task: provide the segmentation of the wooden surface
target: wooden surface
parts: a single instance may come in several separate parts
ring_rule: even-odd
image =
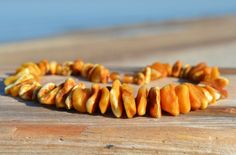
[[[189,114],[176,117],[170,116],[166,114],[159,119],[144,117],[136,117],[132,119],[118,119],[113,117],[111,112],[104,116],[97,114],[92,115],[84,114],[80,114],[75,111],[67,112],[63,110],[57,110],[56,108],[43,106],[33,102],[27,102],[17,98],[5,96],[3,92],[3,84],[1,80],[0,113],[0,154],[4,153],[9,154],[63,154],[68,153],[73,154],[77,153],[84,154],[154,154],[171,153],[182,154],[234,154],[236,150],[236,88],[234,84],[236,83],[236,74],[226,74],[225,76],[229,78],[231,83],[228,88],[229,94],[229,98],[220,101],[215,105],[211,105],[207,110],[190,112]],[[166,83],[175,82],[179,80],[172,78],[166,78],[150,83],[149,87],[155,85],[161,86]],[[58,76],[51,76],[43,78],[43,83],[49,81],[54,81],[59,84],[66,78]],[[5,70],[1,70],[0,74],[1,78],[5,77]],[[123,68],[115,68],[120,72],[127,70]],[[90,82],[84,81],[89,86]],[[130,72],[135,69],[129,68]]]
[[[236,55],[235,48],[236,50],[236,16],[222,16],[224,17],[177,21],[170,21],[162,23],[147,23],[127,26],[123,26],[111,28],[94,30],[90,30],[83,32],[75,32],[63,35],[14,43],[0,45],[0,66],[11,67],[17,66],[26,61],[37,61],[46,58],[52,60],[64,61],[67,60],[73,60],[76,58],[80,58],[87,62],[100,63],[111,66],[143,66],[151,63],[157,60],[164,62],[174,63],[178,59],[179,59],[186,63],[195,64],[204,61],[211,65],[215,65],[225,67],[236,67],[236,63],[235,59]]]
[[[74,32],[70,34],[29,41],[0,45],[0,154],[96,154],[184,154],[235,154],[236,150],[236,72],[235,68],[236,66],[236,20],[235,16],[228,16],[219,18],[203,19],[199,19],[187,21],[171,21],[163,23],[151,23],[96,30],[91,30],[84,32]],[[4,95],[3,88],[3,78],[14,71],[17,66],[26,61],[37,61],[43,58],[60,61],[71,60],[78,58],[95,63],[101,63],[116,70],[125,71],[133,71],[135,66],[143,66],[158,60],[162,62],[174,63],[177,59],[181,59],[184,63],[195,64],[202,61],[206,62],[210,65],[215,65],[228,68],[221,71],[230,79],[229,92],[229,98],[223,100],[203,111],[197,111],[184,115],[173,117],[166,115],[159,119],[155,119],[147,117],[136,117],[133,119],[117,119],[108,114],[106,116],[81,114],[74,111],[69,112],[58,110],[48,107],[42,106],[32,102],[27,102]],[[43,82],[50,81],[61,82],[65,78],[54,76],[44,78]],[[163,79],[150,84],[160,86],[171,81],[176,82],[176,79]]]

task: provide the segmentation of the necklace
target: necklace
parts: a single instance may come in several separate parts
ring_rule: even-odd
[[[160,118],[163,111],[175,116],[188,113],[192,110],[205,109],[211,104],[215,104],[217,100],[222,99],[227,97],[227,92],[224,88],[230,83],[227,78],[221,77],[218,67],[209,67],[204,63],[200,63],[194,66],[184,65],[179,60],[173,65],[165,63],[156,62],[145,67],[141,70],[132,74],[125,74],[121,76],[118,72],[114,72],[110,73],[109,69],[100,64],[85,63],[81,60],[67,61],[62,64],[52,61],[43,60],[37,63],[31,62],[22,64],[15,73],[4,80],[6,94],[26,100],[33,100],[46,105],[56,105],[57,108],[74,109],[80,113],[87,113],[92,114],[99,110],[101,114],[105,114],[110,108],[115,117],[119,118],[125,115],[130,119],[136,115],[141,116],[146,114],[151,117]],[[43,75],[64,75],[62,76],[78,75],[83,77],[93,83],[91,88],[87,88],[83,82],[76,83],[74,79],[69,77],[64,82],[59,85],[50,82],[41,86],[39,82]],[[192,81],[179,84],[168,84],[161,88],[152,86],[149,90],[146,85],[150,82],[165,77],[173,77],[186,79]],[[135,98],[133,88],[131,84],[141,85]],[[100,87],[99,83],[107,83],[112,82],[111,86]]]

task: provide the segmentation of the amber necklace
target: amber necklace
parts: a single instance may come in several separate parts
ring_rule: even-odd
[[[100,64],[85,63],[81,60],[69,61],[60,64],[54,61],[49,62],[45,59],[37,63],[30,62],[22,64],[16,71],[16,73],[6,78],[4,82],[5,86],[5,93],[15,97],[19,96],[23,100],[35,100],[42,104],[51,105],[56,105],[57,108],[74,109],[80,113],[87,113],[91,114],[97,111],[104,115],[110,108],[115,117],[127,116],[129,119],[136,115],[141,116],[146,114],[152,117],[161,117],[163,111],[175,116],[179,115],[180,113],[184,114],[190,112],[191,110],[206,109],[209,104],[215,104],[217,100],[227,97],[227,92],[224,88],[229,83],[228,79],[221,77],[218,67],[209,67],[204,63],[200,63],[194,66],[184,65],[179,61],[172,65],[165,63],[156,62],[143,68],[141,71],[131,74],[125,74],[121,76],[118,72],[114,72],[110,73],[109,69]],[[48,74],[68,76],[73,75],[79,75],[94,83],[90,88],[86,88],[84,82],[76,83],[74,79],[69,78],[63,83],[57,85],[51,82],[43,85],[39,83],[41,77]],[[170,77],[183,78],[192,81],[193,83],[172,84],[168,84],[161,88],[152,86],[149,90],[146,85],[151,81],[166,77]],[[132,85],[128,83],[141,85],[135,98]],[[112,86],[108,86],[100,87],[99,83],[106,83],[112,80]]]

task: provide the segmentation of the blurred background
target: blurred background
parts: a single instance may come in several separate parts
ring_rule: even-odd
[[[225,67],[236,67],[236,1],[234,0],[181,0],[175,1],[147,0],[121,0],[117,1],[103,0],[84,1],[78,0],[43,0],[39,1],[31,0],[9,0],[7,1],[0,1],[0,65],[10,67],[16,66],[26,61],[37,61],[41,59],[58,60],[58,61],[73,60],[78,58],[95,63],[101,63],[111,66],[142,66],[158,60],[164,62],[174,63],[178,58],[186,63],[194,64],[204,60],[211,65],[219,65]]]

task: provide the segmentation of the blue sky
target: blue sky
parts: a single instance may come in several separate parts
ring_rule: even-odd
[[[145,22],[155,22],[174,19],[185,19],[197,17],[215,16],[220,15],[236,13],[236,0],[174,0],[170,1],[150,0],[120,0],[116,1],[108,0],[88,0],[84,1],[76,0],[43,0],[39,1],[33,0],[9,0],[5,1],[0,1],[0,43],[5,42],[29,39],[52,35],[75,30],[96,28],[99,27],[107,27],[117,25]]]

